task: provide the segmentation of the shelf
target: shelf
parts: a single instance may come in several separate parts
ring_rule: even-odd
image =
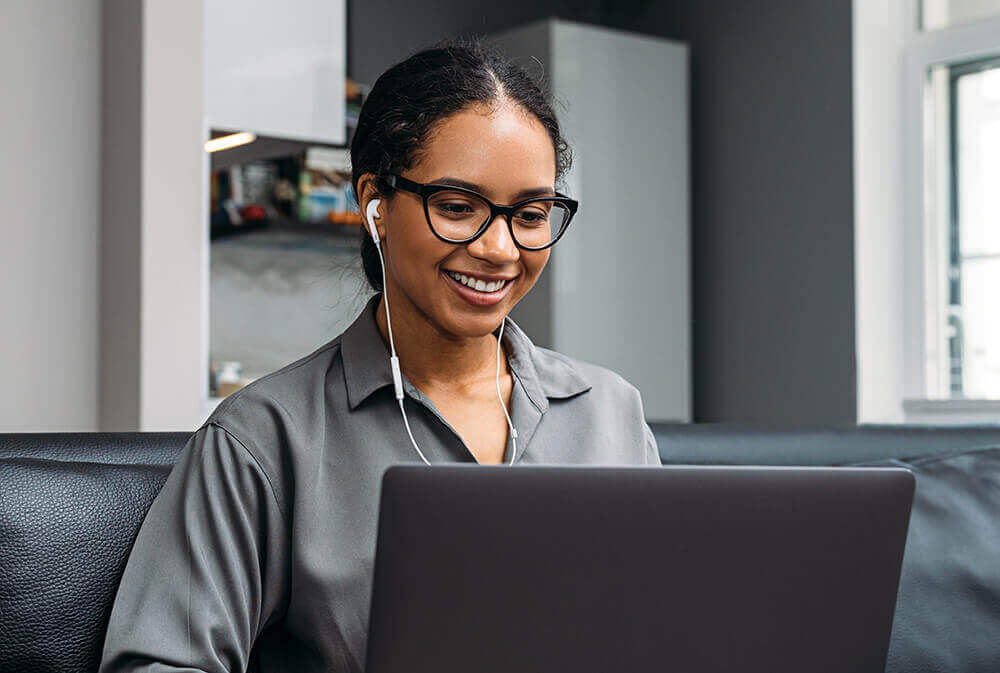
[[[239,225],[213,226],[210,230],[210,239],[213,241],[254,232],[267,231],[276,231],[313,234],[327,236],[360,240],[362,232],[360,214],[357,214],[358,224],[337,224],[329,222],[308,222],[292,218],[273,218],[251,221]]]

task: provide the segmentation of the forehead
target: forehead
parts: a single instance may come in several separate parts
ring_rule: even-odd
[[[555,157],[553,144],[546,129],[537,118],[517,106],[504,105],[495,109],[473,108],[447,117],[435,126],[423,148],[419,162],[412,168],[417,181],[430,181],[445,176],[454,176],[483,186],[488,197],[500,199],[526,188],[553,187],[555,179]]]

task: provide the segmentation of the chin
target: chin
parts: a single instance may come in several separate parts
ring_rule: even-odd
[[[498,327],[502,318],[506,314],[501,304],[479,314],[450,315],[446,327],[448,331],[457,336],[469,338],[486,336]]]
[[[506,302],[501,302],[495,305],[486,307],[473,307],[447,301],[440,312],[434,317],[436,321],[443,330],[456,336],[467,338],[481,337],[489,334],[495,330],[513,305]]]

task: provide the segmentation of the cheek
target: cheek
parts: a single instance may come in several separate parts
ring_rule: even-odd
[[[448,254],[452,252],[452,248],[435,237],[428,228],[421,212],[419,220],[408,220],[395,230],[395,237],[390,240],[391,245],[390,252],[396,272],[411,287],[435,281],[437,273],[436,265],[445,259]]]
[[[536,279],[542,272],[547,264],[551,250],[536,252],[526,252],[522,251],[523,259],[523,263],[527,273],[532,279]]]
[[[522,257],[521,263],[523,268],[523,276],[518,283],[519,287],[516,294],[513,298],[515,302],[520,300],[533,288],[547,263],[549,256],[549,252],[547,251],[540,253],[528,253],[521,251]]]

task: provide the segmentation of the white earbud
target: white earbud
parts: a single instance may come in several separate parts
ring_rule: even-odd
[[[375,219],[379,218],[378,207],[380,204],[380,199],[374,199],[369,202],[366,208],[366,218],[373,240],[377,245],[380,242],[378,232],[375,223]]]

